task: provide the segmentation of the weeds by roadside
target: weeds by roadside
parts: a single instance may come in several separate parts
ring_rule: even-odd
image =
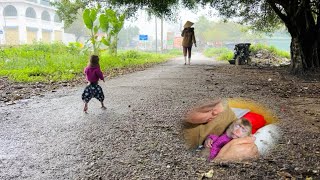
[[[0,77],[8,77],[9,80],[17,82],[47,82],[68,81],[73,79],[77,76],[82,74],[83,68],[86,66],[89,53],[90,52],[82,51],[81,46],[74,44],[67,46],[61,43],[46,44],[42,43],[37,43],[30,45],[25,45],[3,48],[0,49]],[[101,69],[105,71],[110,71],[113,69],[129,68],[150,63],[152,64],[162,62],[174,56],[174,54],[160,54],[140,52],[131,50],[127,51],[119,52],[118,56],[112,56],[105,52],[101,52]]]
[[[290,59],[290,53],[286,51],[280,50],[273,46],[269,46],[262,44],[252,44],[250,47],[251,54],[258,54],[259,52],[263,52],[269,54],[271,54],[276,57],[281,58],[285,58]],[[233,59],[234,55],[234,52],[227,48],[223,47],[221,48],[209,48],[204,51],[204,55],[208,57],[215,57],[217,61],[218,60],[229,60]]]
[[[204,51],[204,55],[208,57],[216,57],[217,60],[228,60],[232,59],[234,54],[233,51],[225,47],[221,48],[211,48],[207,49]]]
[[[251,45],[250,47],[250,51],[255,54],[256,53],[261,50],[264,50],[269,52],[276,56],[281,58],[285,58],[290,59],[290,53],[286,51],[280,50],[273,46],[269,46],[262,44],[254,44],[256,45]]]

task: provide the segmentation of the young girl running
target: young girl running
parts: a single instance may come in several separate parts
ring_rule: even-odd
[[[99,63],[99,57],[96,55],[91,55],[90,60],[87,67],[84,70],[85,75],[86,73],[86,78],[89,84],[89,85],[86,86],[82,95],[82,99],[84,102],[84,108],[83,110],[86,114],[88,109],[88,104],[89,102],[93,97],[97,99],[101,102],[102,107],[100,108],[105,109],[106,109],[103,102],[104,100],[104,94],[102,88],[98,84],[99,79],[101,79],[104,83],[105,81],[103,75],[103,74],[101,71]]]

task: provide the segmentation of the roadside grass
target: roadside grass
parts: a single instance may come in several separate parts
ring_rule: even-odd
[[[207,57],[216,57],[217,60],[228,60],[232,59],[234,55],[233,51],[227,48],[223,47],[224,48],[209,48],[204,51],[204,55]]]
[[[118,56],[111,56],[110,54],[106,53],[102,53],[101,55],[100,62],[100,66],[102,70],[107,70],[105,71],[111,70],[117,68],[123,68],[139,66],[141,65],[148,64],[160,63],[165,61],[172,57],[174,57],[174,55],[166,54],[158,54],[154,53],[137,51],[133,50],[129,50],[127,51],[123,51],[118,53]]]
[[[166,54],[174,56],[182,56],[182,52],[183,54],[182,49],[170,49],[172,50],[168,50],[166,53]]]
[[[80,53],[80,49],[73,46],[66,46],[60,43],[47,44],[41,43],[37,43],[30,45],[23,45],[14,47],[2,48],[0,51],[0,76],[7,76],[11,80],[21,82],[43,82],[50,81],[69,80],[73,78],[77,72],[81,71],[83,64],[87,63],[86,62],[86,57],[89,56],[85,53]]]
[[[45,82],[68,81],[73,79],[79,75],[82,75],[84,67],[88,64],[89,52],[81,51],[81,48],[76,44],[70,44],[67,46],[61,43],[43,44],[45,43],[37,43],[30,45],[24,45],[13,47],[0,48],[0,76],[7,76],[10,80],[18,82]],[[174,56],[170,54],[163,54],[147,53],[135,51],[125,51],[123,52],[119,52],[117,57],[111,56],[104,52],[101,53],[100,62],[101,69],[104,71],[116,68],[123,68],[132,67],[145,64],[163,62]]]
[[[217,60],[228,60],[233,59],[234,55],[234,52],[224,47],[222,48],[209,48],[204,51],[204,55],[208,57],[216,57]],[[289,52],[277,49],[275,46],[269,46],[262,44],[254,44],[256,45],[251,45],[250,48],[251,53],[256,53],[261,50],[264,50],[268,52],[273,54],[278,57],[286,58],[290,59],[290,54]]]
[[[263,44],[258,43],[260,44],[251,45],[250,47],[250,51],[254,53],[256,53],[261,50],[265,50],[273,54],[278,57],[286,58],[290,59],[290,54],[289,52],[277,49],[275,46],[270,46]]]

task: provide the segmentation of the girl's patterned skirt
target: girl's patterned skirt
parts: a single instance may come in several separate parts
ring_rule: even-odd
[[[85,87],[83,94],[82,92],[82,100],[87,103],[93,98],[93,97],[97,99],[101,102],[105,101],[104,100],[104,94],[102,89],[101,86],[100,86],[96,83],[92,83]]]

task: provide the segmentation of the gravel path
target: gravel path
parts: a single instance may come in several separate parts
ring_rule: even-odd
[[[169,179],[199,179],[201,173],[214,168],[214,179],[280,179],[287,176],[300,177],[319,177],[319,145],[312,146],[317,154],[309,154],[307,158],[316,158],[317,162],[301,162],[302,169],[289,171],[288,169],[301,166],[295,166],[295,160],[306,158],[294,159],[287,158],[284,151],[280,147],[276,154],[280,159],[267,158],[247,163],[210,164],[199,158],[195,152],[186,151],[180,136],[180,122],[185,112],[200,100],[221,96],[226,97],[249,97],[267,105],[277,112],[284,122],[289,119],[290,113],[283,113],[279,112],[280,107],[286,103],[286,99],[278,100],[272,93],[268,94],[253,90],[247,93],[241,90],[247,86],[241,81],[232,79],[246,77],[233,70],[240,69],[226,64],[220,64],[198,54],[194,54],[191,66],[185,65],[182,58],[177,58],[145,70],[117,77],[101,83],[106,97],[105,102],[108,110],[101,110],[98,100],[92,100],[89,104],[89,114],[82,113],[83,105],[81,99],[81,95],[84,85],[79,87],[61,89],[54,93],[48,93],[43,96],[22,100],[12,105],[0,107],[0,179],[55,179]],[[314,133],[312,139],[320,137],[316,129],[308,129]],[[315,141],[306,141],[306,145],[311,145]],[[286,145],[288,139],[284,138],[282,144]],[[288,133],[295,133],[288,128]],[[300,136],[311,133],[307,131]],[[280,126],[287,125],[283,122]]]

